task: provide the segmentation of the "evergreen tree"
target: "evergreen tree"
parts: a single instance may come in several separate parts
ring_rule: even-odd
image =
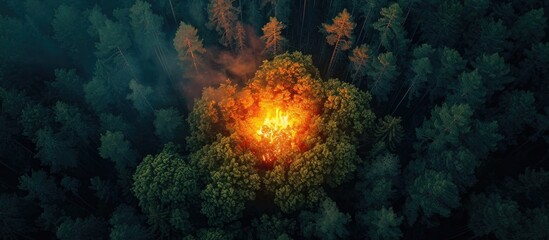
[[[269,22],[263,26],[262,31],[263,29],[263,34],[261,38],[265,43],[265,47],[267,52],[272,53],[273,57],[277,55],[277,50],[282,50],[282,47],[286,40],[281,34],[282,30],[286,27],[282,22],[279,22],[275,17],[270,17]]]
[[[236,23],[240,10],[233,6],[234,0],[211,0],[208,6],[209,26],[214,27],[220,36],[219,42],[223,45],[227,47],[235,45],[236,33]]]
[[[350,14],[345,8],[333,20],[332,24],[322,23],[322,30],[326,35],[326,40],[328,44],[334,46],[333,52],[326,70],[326,75],[330,75],[331,68],[334,61],[335,61],[340,50],[343,51],[350,49],[352,44],[353,39],[352,32],[356,24],[354,23]]]

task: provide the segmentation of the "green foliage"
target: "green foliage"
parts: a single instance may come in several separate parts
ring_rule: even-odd
[[[155,134],[160,137],[163,142],[167,142],[174,139],[178,133],[181,133],[181,127],[183,123],[183,118],[177,109],[173,108],[169,108],[165,109],[155,110],[155,119],[153,123],[155,128]]]
[[[544,38],[545,34],[544,30],[547,26],[547,17],[544,16],[544,9],[539,8],[537,9],[533,9],[527,12],[522,15],[516,20],[511,28],[511,38],[522,44],[526,44],[529,45],[533,43],[538,42]]]
[[[54,120],[53,114],[51,110],[47,108],[40,104],[35,104],[31,105],[28,105],[22,109],[21,113],[21,117],[19,122],[22,127],[22,135],[26,136],[36,142],[36,137],[37,131],[52,124]]]
[[[446,46],[452,48],[459,42],[461,32],[463,28],[461,19],[462,19],[463,6],[462,6],[461,2],[451,1],[441,1],[441,3],[433,4],[434,9],[430,11],[426,9],[428,11],[422,11],[421,19],[422,23],[418,26],[421,32],[421,38],[429,44],[438,47]]]
[[[514,144],[516,141],[516,135],[520,133],[525,127],[533,125],[536,117],[535,99],[532,92],[524,91],[513,91],[505,94],[500,98],[499,107],[502,112],[499,114],[497,119],[500,126],[500,132],[506,137],[505,142],[508,144]]]
[[[115,163],[116,168],[119,172],[124,173],[128,169],[135,167],[137,163],[137,154],[135,150],[131,147],[130,143],[126,140],[121,132],[115,132],[107,131],[106,133],[101,135],[101,145],[98,149],[99,153],[102,158],[109,159]]]
[[[201,212],[206,215],[212,224],[216,224],[236,220],[244,209],[246,200],[253,200],[255,197],[255,191],[259,189],[259,176],[254,167],[255,157],[250,153],[240,155],[234,152],[235,146],[230,138],[224,138],[213,144],[206,146],[199,151],[191,155],[192,162],[197,162],[202,169],[211,171],[205,175],[208,183],[199,196],[203,199]]]
[[[396,60],[392,52],[381,53],[373,62],[372,60],[367,73],[369,79],[368,84],[368,88],[378,101],[383,102],[388,101],[388,96],[394,86],[394,82],[399,73],[396,64]]]
[[[173,45],[178,54],[178,58],[181,63],[193,62],[192,63],[198,75],[198,63],[200,56],[206,52],[201,39],[199,39],[197,29],[192,26],[192,25],[181,22],[175,36],[173,40]],[[186,64],[181,64],[184,66]]]
[[[368,211],[366,214],[358,216],[360,222],[364,223],[368,228],[368,235],[370,239],[375,240],[379,240],[402,239],[402,233],[398,226],[402,223],[404,217],[400,217],[395,214],[392,208],[388,209],[384,207],[380,209]]]
[[[19,178],[19,189],[27,192],[26,199],[33,201],[37,201],[42,204],[54,204],[64,201],[64,196],[62,190],[58,187],[54,179],[45,172],[41,170],[36,171],[32,171],[30,175],[24,175]]]
[[[302,211],[299,217],[302,235],[308,238],[314,237],[324,239],[334,239],[345,238],[349,236],[349,233],[345,225],[351,220],[350,215],[340,212],[336,205],[336,203],[329,199],[325,199],[319,207],[318,211],[312,212],[306,211]]]
[[[296,224],[295,220],[285,218],[280,215],[282,214],[270,215],[263,214],[260,218],[253,220],[252,225],[256,230],[256,235],[258,239],[262,240],[275,239],[280,238],[287,234],[292,234],[295,230]]]
[[[47,128],[38,130],[36,134],[36,144],[38,151],[35,156],[41,160],[42,165],[49,166],[52,172],[57,172],[70,168],[76,167],[78,161],[77,154],[75,150],[71,148],[71,143],[63,138],[58,134],[53,133],[51,129]]]
[[[48,83],[48,91],[51,96],[49,97],[55,99],[61,99],[62,101],[74,103],[79,102],[83,102],[84,91],[83,90],[83,79],[77,75],[75,69],[56,69],[54,73],[55,73],[55,80]]]
[[[66,49],[73,58],[76,59],[83,56],[79,54],[85,54],[90,51],[86,48],[90,44],[90,39],[86,31],[86,26],[88,25],[88,21],[78,9],[70,5],[62,4],[55,10],[54,17],[52,24],[55,39],[60,42],[62,47]]]
[[[108,227],[106,221],[102,219],[92,216],[85,218],[80,218],[72,219],[74,218],[69,218],[62,222],[57,230],[56,235],[58,239],[65,240],[71,239],[78,240],[82,240],[103,239],[107,238],[108,234]]]
[[[198,178],[196,169],[187,163],[183,157],[178,153],[175,145],[171,144],[167,144],[161,152],[154,156],[148,154],[138,166],[133,177],[134,182],[132,190],[138,200],[141,208],[148,217],[148,222],[156,230],[165,236],[170,230],[171,226],[183,232],[190,230],[190,224],[188,218],[180,219],[182,217],[181,213],[186,213],[191,204],[195,201],[199,191],[197,182]]]
[[[387,153],[376,157],[372,162],[367,163],[359,169],[358,176],[359,180],[355,187],[359,194],[360,198],[359,206],[363,209],[378,208],[389,204],[391,200],[397,196],[396,181],[400,173],[400,165],[398,157],[395,155]]]
[[[393,52],[397,53],[404,52],[409,41],[406,38],[406,32],[404,29],[404,20],[402,10],[398,3],[394,3],[389,6],[385,8],[382,8],[380,13],[381,17],[376,22],[372,24],[373,28],[379,32],[380,36],[380,44],[389,52]]]
[[[400,144],[404,134],[404,130],[401,124],[401,117],[393,117],[388,115],[379,119],[378,123],[375,128],[374,132],[374,136],[378,142],[382,142],[391,150],[395,150],[398,144]]]
[[[56,121],[61,124],[61,129],[60,129],[62,137],[74,143],[87,143],[94,133],[93,126],[89,117],[83,114],[78,107],[72,106],[63,102],[57,102],[54,108],[54,113]]]
[[[427,169],[416,178],[407,189],[409,196],[406,201],[404,212],[410,225],[415,222],[417,217],[417,212],[420,208],[424,216],[428,218],[434,215],[440,215],[446,217],[450,216],[451,210],[460,205],[459,198],[458,187],[453,183],[451,178],[444,173]]]
[[[449,87],[451,94],[447,97],[447,102],[451,104],[466,104],[472,108],[475,109],[481,108],[484,103],[486,98],[486,89],[483,85],[483,80],[478,71],[477,70],[470,72],[465,72],[460,75],[458,80],[459,82]]]
[[[159,39],[164,39],[164,35],[161,29],[162,27],[162,18],[152,13],[151,6],[147,1],[136,0],[129,10],[130,25],[131,25],[133,32],[134,40],[145,55],[146,56],[151,56],[154,52],[159,58],[158,54],[162,54],[162,46]]]
[[[132,207],[125,205],[119,205],[113,213],[109,221],[111,226],[110,239],[115,240],[124,240],[128,239],[141,240],[151,239],[151,236],[147,228],[143,226],[144,218],[141,216],[137,215],[136,211]]]
[[[486,90],[486,96],[489,97],[495,92],[503,89],[505,85],[513,81],[513,78],[508,75],[510,71],[509,66],[505,63],[503,58],[496,53],[491,55],[483,55],[478,57],[472,64],[478,71],[478,72],[482,78],[482,82]]]
[[[132,101],[135,109],[140,113],[144,115],[148,114],[153,112],[153,107],[149,100],[154,91],[151,87],[143,85],[139,83],[133,78],[129,83],[129,88],[132,92],[127,95],[126,99]]]

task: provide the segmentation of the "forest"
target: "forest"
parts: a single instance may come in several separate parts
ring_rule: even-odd
[[[96,239],[135,240],[158,239],[211,240],[240,239],[549,239],[549,33],[547,0],[116,0],[0,0],[0,235],[2,239]]]

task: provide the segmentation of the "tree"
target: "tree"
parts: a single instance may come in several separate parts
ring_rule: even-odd
[[[368,235],[370,239],[375,240],[379,240],[402,239],[402,233],[398,226],[402,223],[404,217],[400,217],[395,214],[392,208],[388,209],[384,207],[378,210],[372,210],[363,215],[359,215],[359,221],[365,224],[368,228]]]
[[[449,87],[451,92],[451,93],[447,98],[447,102],[451,104],[457,104],[461,103],[466,104],[474,109],[478,109],[484,104],[486,97],[486,89],[483,85],[483,80],[477,70],[468,73],[466,72],[462,73],[459,78],[458,83]]]
[[[501,19],[495,20],[491,18],[485,18],[480,20],[480,24],[475,27],[479,29],[472,32],[471,35],[467,41],[470,48],[470,55],[475,56],[480,56],[482,53],[487,54],[501,53],[504,50],[510,48],[510,43],[506,40],[509,36],[509,31],[502,21]]]
[[[150,3],[145,1],[137,0],[131,7],[129,10],[130,24],[134,34],[134,40],[145,56],[150,56],[154,53],[159,62],[163,65],[164,57],[163,46],[160,41],[164,38],[164,34],[161,29],[162,27],[162,17],[153,14]]]
[[[126,174],[128,170],[132,169],[136,166],[137,162],[137,152],[131,147],[130,142],[125,139],[123,134],[119,131],[115,132],[108,131],[104,134],[101,134],[101,145],[98,149],[99,153],[102,158],[109,159],[114,162],[117,170],[122,174]]]
[[[247,39],[246,30],[243,24],[239,21],[236,24],[235,29],[236,33],[235,36],[235,40],[236,48],[237,52],[242,52],[247,46]]]
[[[59,134],[54,134],[51,129],[45,128],[37,131],[36,136],[36,143],[38,151],[35,156],[41,160],[42,165],[51,167],[51,172],[59,172],[59,171],[71,168],[76,167],[78,163],[77,152],[71,148],[71,144],[67,141],[62,138]]]
[[[22,134],[32,140],[36,142],[36,137],[37,131],[45,127],[52,126],[54,119],[51,109],[45,107],[40,104],[30,104],[23,108],[21,112],[21,116],[19,122],[22,127]]]
[[[545,31],[540,31],[540,29],[545,29],[547,26],[547,19],[544,15],[544,8],[539,8],[537,9],[533,9],[525,13],[518,18],[514,23],[511,28],[511,33],[510,37],[518,42],[518,46],[525,47],[538,42],[543,39],[545,35]]]
[[[377,156],[371,161],[361,166],[358,173],[358,181],[355,187],[360,197],[360,201],[357,203],[360,209],[370,209],[374,208],[376,209],[390,204],[390,200],[394,199],[397,195],[397,179],[400,173],[400,169],[399,158],[395,155],[387,153],[384,153]]]
[[[436,47],[441,47],[445,46],[451,48],[455,46],[459,41],[463,26],[462,16],[463,8],[461,2],[445,1],[440,4],[433,4],[429,10],[425,11],[426,14],[421,14],[420,20],[422,24],[419,25],[419,29],[422,34],[420,38],[429,44]]]
[[[86,27],[89,23],[83,14],[78,9],[71,5],[61,4],[55,11],[52,23],[54,34],[54,38],[61,43],[61,46],[66,49],[74,60],[87,59],[86,55],[91,53],[88,49],[88,47],[91,43],[89,39]]]
[[[60,135],[64,138],[71,142],[76,143],[82,143],[87,144],[94,133],[93,129],[93,125],[91,119],[86,115],[77,107],[69,105],[63,102],[57,102],[54,108],[55,120],[61,124]]]
[[[334,49],[327,68],[326,72],[329,77],[330,71],[333,63],[336,58],[338,53],[340,50],[344,51],[349,49],[352,44],[352,32],[356,24],[352,21],[352,17],[346,9],[343,9],[333,20],[332,24],[322,23],[322,30],[326,35],[326,39],[328,44],[334,46]]]
[[[404,131],[401,125],[401,118],[399,117],[385,116],[384,118],[380,119],[375,129],[374,136],[378,142],[382,142],[391,150],[395,150],[397,145],[401,142],[404,134]]]
[[[176,136],[183,123],[183,118],[177,109],[173,108],[169,108],[165,109],[155,110],[155,121],[154,119],[155,134],[160,137],[163,142],[167,142],[173,140]]]
[[[503,89],[505,85],[513,81],[512,77],[508,75],[510,71],[509,66],[505,63],[503,58],[496,53],[489,55],[484,54],[475,59],[475,60],[472,64],[476,69],[482,78],[482,84],[486,90],[486,97],[491,97],[494,93]]]
[[[351,220],[350,215],[340,212],[336,205],[336,203],[329,199],[325,199],[321,204],[317,212],[302,211],[299,217],[300,219],[301,231],[304,236],[309,238],[313,237],[325,239],[338,239],[347,237],[349,233],[345,225]]]
[[[133,184],[132,191],[139,202],[139,206],[148,217],[148,222],[154,229],[165,236],[170,230],[171,226],[181,231],[185,232],[189,231],[191,227],[188,214],[188,208],[193,207],[196,201],[196,197],[199,193],[197,170],[192,166],[179,154],[176,146],[172,144],[167,144],[160,153],[154,156],[148,154],[138,166],[133,176]]]
[[[281,50],[283,45],[287,41],[281,34],[282,30],[286,27],[283,23],[278,21],[276,17],[270,17],[269,22],[264,25],[262,29],[263,33],[261,38],[265,43],[265,47],[266,51],[272,53],[273,57],[277,55],[277,50]]]
[[[24,175],[19,178],[19,189],[27,192],[25,198],[31,201],[38,201],[41,205],[52,204],[57,204],[62,203],[64,199],[64,195],[62,191],[57,185],[54,179],[45,172],[41,170],[35,171],[34,170],[29,174]]]
[[[388,51],[397,53],[404,52],[408,41],[406,38],[406,32],[403,25],[404,24],[404,20],[402,16],[402,11],[398,3],[394,3],[386,8],[382,8],[380,14],[381,16],[378,21],[372,24],[373,28],[380,32],[380,44]]]
[[[408,94],[408,100],[410,101],[414,98],[420,96],[421,92],[426,91],[429,85],[434,73],[433,64],[432,60],[435,54],[435,50],[430,45],[426,44],[422,44],[413,50],[413,59],[411,63],[411,71],[409,79],[409,86],[406,94]]]
[[[501,126],[499,130],[505,137],[502,144],[507,145],[515,144],[517,136],[528,126],[533,126],[536,118],[536,114],[535,99],[533,93],[528,91],[522,91],[511,91],[504,94],[500,99],[498,106],[500,112],[496,117],[499,125]]]
[[[221,164],[218,168],[211,170],[207,177],[208,183],[200,195],[203,201],[201,205],[201,212],[208,217],[209,223],[216,224],[233,221],[239,218],[245,207],[245,201],[255,199],[255,193],[259,188],[259,175],[253,167],[256,157],[249,153],[238,155],[234,152],[234,145],[229,138],[225,138],[220,141],[211,145],[205,146],[201,151],[191,154],[191,160],[198,163],[202,167],[208,169],[209,164]]]
[[[197,75],[198,73],[198,62],[200,58],[200,55],[206,52],[201,40],[198,36],[197,29],[190,25],[183,22],[181,22],[177,31],[174,39],[173,44],[178,54],[178,57],[181,63],[184,63],[190,60],[195,69]]]
[[[419,177],[415,179],[407,189],[409,196],[406,200],[404,212],[406,215],[409,224],[413,224],[417,218],[417,212],[420,208],[424,216],[428,218],[435,214],[447,217],[451,214],[451,210],[459,206],[459,194],[457,186],[452,182],[451,178],[444,173],[428,169],[425,169],[423,173],[419,173]]]
[[[387,52],[379,55],[375,60],[371,62],[367,74],[369,78],[368,87],[371,93],[375,96],[378,101],[383,102],[388,100],[388,96],[393,87],[394,81],[398,75],[398,70],[396,66],[396,60],[392,52]]]
[[[261,217],[252,221],[252,226],[254,226],[256,231],[256,237],[261,240],[275,239],[279,238],[285,234],[291,234],[295,230],[296,220],[284,218],[281,214],[270,215],[262,214]]]
[[[110,239],[117,240],[133,239],[138,240],[142,240],[151,239],[151,235],[147,228],[144,226],[144,222],[145,218],[137,213],[136,210],[129,206],[122,204],[118,206],[112,214],[109,222],[111,226]]]
[[[84,81],[81,77],[77,75],[75,69],[55,69],[55,81],[49,82],[47,87],[51,99],[59,99],[66,102],[79,103],[83,102],[84,98],[83,99],[84,94],[83,87]]]
[[[353,49],[352,54],[349,58],[350,62],[351,76],[354,84],[360,87],[363,78],[366,74],[366,70],[370,59],[370,50],[368,45],[364,44],[358,46]]]
[[[234,0],[211,0],[208,6],[208,10],[209,22],[207,26],[214,27],[220,36],[219,42],[226,47],[234,45],[236,37],[236,27],[235,23],[240,10],[234,7],[233,4]]]
[[[57,239],[66,240],[71,239],[78,240],[82,240],[103,239],[107,238],[108,234],[108,226],[106,221],[100,218],[92,216],[85,218],[67,218],[59,227],[56,232]]]
[[[154,112],[152,104],[149,100],[154,91],[151,87],[142,85],[133,78],[129,83],[129,89],[132,91],[125,98],[132,101],[135,109],[141,114],[146,115]]]

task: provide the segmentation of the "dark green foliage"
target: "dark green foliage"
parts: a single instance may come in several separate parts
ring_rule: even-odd
[[[27,210],[26,211],[27,206],[26,202],[19,198],[18,196],[9,194],[2,194],[0,197],[0,216],[2,216],[0,219],[0,233],[4,239],[15,239],[28,236],[28,235],[31,230],[31,225],[29,224]]]
[[[311,0],[96,0],[0,0],[0,239],[348,239],[549,239],[549,105],[549,31],[547,1],[533,0],[396,0]],[[286,144],[277,136],[267,144],[261,123],[264,114],[278,109],[289,116],[290,128],[300,126],[279,136],[293,136]]]
[[[83,240],[102,239],[107,238],[108,234],[108,229],[106,221],[102,219],[92,216],[85,218],[75,218],[77,219],[70,218],[66,219],[59,227],[56,232],[56,235],[59,239],[64,240],[72,239],[77,240]]]
[[[401,118],[389,116],[385,116],[385,117],[379,120],[379,122],[375,128],[374,136],[378,142],[382,142],[391,150],[395,150],[397,146],[402,140],[404,131],[401,125]]]
[[[378,210],[368,211],[368,213],[364,215],[358,217],[360,222],[365,223],[368,227],[368,235],[370,239],[375,240],[379,240],[384,239],[388,240],[393,239],[399,239],[402,237],[402,233],[398,226],[402,223],[403,217],[400,217],[395,214],[392,208],[387,209],[384,207]]]
[[[387,52],[379,55],[377,58],[370,62],[369,70],[367,72],[368,78],[368,87],[371,93],[375,96],[378,101],[383,102],[388,100],[389,94],[394,87],[394,82],[399,73],[396,64],[396,60],[392,52]]]
[[[82,102],[84,94],[83,87],[83,79],[77,75],[75,69],[55,69],[55,80],[49,83],[48,85],[51,98],[57,98],[70,103]]]
[[[142,240],[151,239],[150,233],[147,228],[143,225],[144,221],[144,217],[137,214],[135,210],[131,207],[126,205],[120,205],[113,213],[109,221],[111,228],[110,235],[110,239],[117,240],[133,239],[134,240]]]
[[[64,169],[76,167],[78,161],[76,151],[72,149],[69,142],[65,140],[58,134],[53,133],[51,129],[39,129],[36,134],[36,143],[38,151],[36,155],[41,161],[42,165],[50,167],[52,172],[57,172]]]
[[[184,120],[177,109],[173,108],[166,109],[155,110],[155,119],[154,121],[155,133],[163,142],[167,142],[172,140],[181,132],[181,128]]]
[[[267,215],[263,214],[259,219],[254,219],[252,226],[254,226],[256,230],[256,234],[257,238],[263,240],[283,238],[286,234],[291,234],[295,231],[296,225],[295,220],[283,218],[280,214],[274,215]]]
[[[317,212],[303,211],[300,215],[300,226],[303,236],[309,238],[313,237],[325,239],[336,239],[348,237],[349,233],[346,226],[350,221],[350,215],[340,212],[335,203],[329,199],[325,199],[321,204]]]
[[[406,202],[404,211],[406,215],[409,224],[413,224],[417,218],[417,212],[420,208],[422,214],[427,218],[433,215],[439,215],[447,217],[451,214],[451,210],[459,206],[459,195],[457,187],[447,175],[441,172],[430,170],[425,170],[407,189],[409,196]]]

